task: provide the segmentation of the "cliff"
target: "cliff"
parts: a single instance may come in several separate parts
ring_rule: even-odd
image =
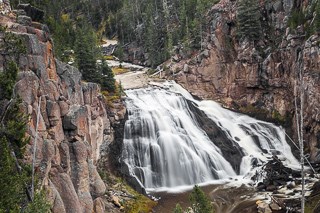
[[[295,130],[294,99],[297,94],[294,89],[300,70],[302,70],[304,85],[304,131],[306,135],[305,142],[307,146],[307,151],[311,153],[311,161],[320,163],[320,151],[318,147],[320,142],[320,101],[319,97],[320,87],[320,74],[319,70],[320,62],[320,51],[319,46],[320,38],[318,34],[308,35],[303,25],[289,28],[288,23],[293,15],[294,11],[298,9],[310,13],[313,1],[288,1],[284,0],[270,1],[260,1],[261,22],[263,30],[261,39],[254,43],[247,40],[238,40],[237,35],[237,1],[222,0],[209,10],[207,17],[209,25],[207,27],[202,50],[190,57],[186,57],[182,54],[183,50],[177,50],[176,55],[163,66],[168,68],[167,73],[196,96],[219,101],[226,107],[250,114],[262,119],[271,120],[285,126],[292,131],[290,135],[295,137]],[[311,18],[305,23],[310,24],[314,18],[315,13],[311,14]]]
[[[67,212],[104,212],[105,205],[103,201],[103,197],[106,191],[106,186],[99,174],[96,166],[100,156],[100,148],[102,144],[110,144],[113,139],[113,132],[100,89],[97,84],[81,81],[81,73],[75,68],[61,62],[54,57],[53,44],[46,26],[32,21],[30,17],[24,15],[24,11],[16,11],[19,15],[10,12],[10,8],[0,15],[0,25],[21,38],[26,46],[26,53],[21,55],[18,60],[19,73],[17,82],[14,90],[16,95],[22,98],[21,110],[29,116],[27,127],[27,137],[30,137],[30,143],[26,146],[25,163],[31,164],[34,145],[37,141],[35,169],[39,177],[41,187],[47,190],[49,202],[52,206],[52,212]],[[8,56],[0,55],[0,71],[4,66],[4,62]],[[2,38],[0,42],[5,42]]]

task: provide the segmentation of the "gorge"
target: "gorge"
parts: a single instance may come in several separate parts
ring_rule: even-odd
[[[125,1],[119,15],[112,7],[103,18],[99,17],[103,12],[97,5],[115,1],[78,1],[34,1],[48,11],[50,6],[71,4],[56,14],[45,17],[44,12],[25,3],[12,10],[8,0],[0,0],[0,161],[0,177],[20,175],[36,176],[36,184],[23,179],[17,200],[9,207],[2,206],[3,196],[0,200],[0,211],[8,211],[14,208],[28,209],[27,205],[35,203],[35,196],[42,196],[50,212],[83,213],[122,212],[171,212],[177,202],[182,202],[184,208],[189,206],[188,194],[194,185],[200,185],[216,208],[216,212],[227,213],[274,211],[300,212],[301,186],[300,167],[297,157],[297,116],[295,106],[305,106],[302,110],[304,142],[305,148],[302,153],[311,163],[305,164],[307,173],[306,187],[308,211],[316,213],[320,211],[320,193],[319,180],[320,146],[320,77],[319,73],[320,61],[319,30],[314,29],[320,16],[320,1],[296,0],[259,0],[260,20],[262,29],[260,38],[252,41],[248,38],[240,39],[238,33],[238,1],[231,0],[211,1],[183,1],[187,5],[180,5],[178,1],[147,1],[146,7],[135,2],[131,8],[126,7],[131,1]],[[107,28],[115,27],[123,40],[117,54],[124,56],[119,61],[112,55],[99,55],[103,60],[92,57],[95,53],[95,38],[102,35]],[[85,22],[86,18],[91,19],[97,18],[101,21],[93,32],[85,23],[93,26],[93,21]],[[198,12],[190,24],[185,15],[192,12],[192,8]],[[132,21],[138,23],[125,33],[122,24],[131,25]],[[303,24],[295,19],[301,12],[306,15]],[[3,173],[7,159],[11,161],[9,173]],[[25,144],[15,140],[17,134],[27,139]],[[19,123],[25,120],[23,135],[19,130]],[[11,184],[3,182],[1,186],[12,190]],[[10,191],[3,190],[1,194],[11,198]],[[175,47],[165,43],[175,38]],[[126,72],[117,76],[115,85],[113,73]],[[70,36],[65,41],[68,45],[62,46],[64,37]],[[159,12],[153,17],[151,8]],[[141,10],[149,7],[147,15]],[[22,154],[18,157],[16,145]],[[296,99],[300,93],[303,101]],[[116,66],[113,72],[108,66]],[[172,33],[181,33],[174,38]],[[115,19],[120,22],[112,26]],[[199,34],[197,24],[202,27]],[[316,167],[313,172],[310,165]],[[246,209],[250,202],[250,211]],[[208,8],[200,7],[202,3]],[[30,197],[29,191],[34,191]]]

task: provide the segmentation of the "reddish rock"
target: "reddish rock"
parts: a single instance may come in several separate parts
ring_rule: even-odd
[[[59,193],[51,181],[49,181],[49,183],[48,187],[46,187],[48,192],[50,192],[47,194],[47,198],[52,207],[51,210],[53,212],[66,213],[66,212],[63,201]]]
[[[58,102],[59,104],[61,115],[62,117],[66,115],[69,111],[69,104],[68,104],[64,101],[60,101]]]
[[[94,201],[94,213],[104,213],[105,211],[105,204],[103,200],[104,199],[98,198],[97,197]]]
[[[99,197],[103,196],[106,191],[106,186],[104,182],[102,180],[98,172],[97,171],[96,167],[94,166],[92,161],[89,161],[89,165],[90,183],[90,192],[93,197]]]
[[[56,169],[52,169],[50,173],[50,178],[55,187],[59,193],[63,201],[66,212],[71,213],[78,213],[83,211],[82,207],[80,203],[79,199],[69,175],[65,173],[61,173]]]

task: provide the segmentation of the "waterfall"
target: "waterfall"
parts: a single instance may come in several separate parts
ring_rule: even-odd
[[[124,164],[129,168],[129,172],[145,189],[171,188],[209,182],[213,180],[224,180],[238,176],[244,176],[253,171],[255,167],[261,166],[275,153],[287,166],[295,167],[299,163],[292,154],[290,147],[286,142],[284,130],[272,124],[254,119],[248,116],[233,112],[223,108],[213,101],[197,101],[185,90],[174,82],[167,82],[164,88],[151,87],[144,89],[127,90],[126,104],[128,113],[128,119],[125,124],[122,158]],[[213,128],[213,133],[207,134],[207,129]],[[206,128],[201,123],[205,118]]]

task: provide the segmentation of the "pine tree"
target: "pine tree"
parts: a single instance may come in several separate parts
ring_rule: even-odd
[[[33,202],[29,203],[25,211],[25,213],[49,213],[51,212],[50,209],[51,206],[46,199],[46,195],[44,190],[42,190],[36,193],[35,194]]]
[[[314,29],[316,32],[320,32],[320,1],[317,1],[315,7],[315,16],[314,25]]]
[[[101,76],[100,80],[99,84],[100,83],[102,90],[106,90],[110,92],[114,92],[115,90],[115,83],[114,74],[111,68],[110,68],[105,60],[103,60],[101,64],[98,68]]]
[[[75,45],[75,51],[76,61],[79,69],[83,76],[83,80],[94,82],[98,82],[99,80],[99,76],[97,71],[96,62],[97,57],[96,48],[96,42],[93,31],[89,28],[87,23],[83,23],[85,24],[79,29],[77,33],[77,37]]]
[[[183,213],[183,210],[180,204],[178,204],[180,203],[176,204],[176,206],[173,211],[173,213]]]
[[[238,26],[237,33],[240,39],[244,39],[246,38],[250,41],[256,41],[260,39],[262,33],[260,18],[259,1],[255,0],[241,0],[238,2],[237,11],[237,18]]]
[[[18,68],[15,62],[11,61],[10,61],[5,68],[4,72],[0,72],[0,90],[1,94],[0,95],[0,99],[6,99],[10,100],[12,95],[18,72]]]
[[[14,158],[12,157],[7,138],[1,135],[0,142],[0,187],[1,191],[0,196],[0,211],[9,212],[18,212],[20,206],[24,200],[25,196],[25,191],[24,189],[27,178],[25,173],[19,174],[16,168]]]
[[[195,185],[189,197],[189,199],[192,205],[191,207],[194,213],[211,213],[213,212],[213,208],[210,201],[205,194],[201,189],[199,186]]]

